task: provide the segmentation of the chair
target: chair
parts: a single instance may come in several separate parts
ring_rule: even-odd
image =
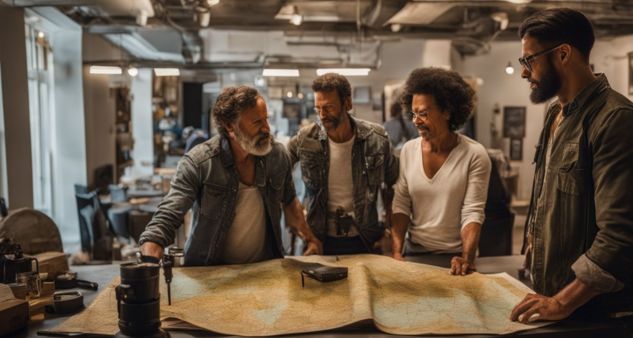
[[[110,221],[114,234],[119,237],[124,238],[128,240],[132,237],[128,229],[129,227],[129,215],[132,207],[128,205],[124,206],[114,206],[108,210],[108,217]]]
[[[98,260],[111,261],[112,253],[112,237],[108,228],[107,222],[99,203],[96,192],[91,192],[87,194],[75,193],[77,206],[80,232],[81,244],[82,251],[88,252],[93,260]]]
[[[87,186],[79,184],[74,184],[74,189],[76,194],[88,194],[89,192],[89,190]]]
[[[511,199],[511,195],[507,190],[503,182],[498,168],[503,167],[498,163],[501,159],[496,156],[491,156],[492,165],[486,206],[485,209],[485,220],[482,226],[479,245],[479,257],[491,256],[512,255],[512,234],[515,214],[510,210]]]

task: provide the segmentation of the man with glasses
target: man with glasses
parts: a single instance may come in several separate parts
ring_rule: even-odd
[[[176,230],[181,224],[185,213],[193,206],[193,225],[184,250],[185,265],[207,265],[252,263],[283,256],[280,231],[280,221],[282,209],[287,224],[308,242],[305,254],[321,254],[321,243],[310,230],[305,221],[302,207],[296,196],[292,179],[290,159],[282,144],[275,143],[268,124],[266,102],[253,87],[241,86],[226,88],[219,96],[213,110],[213,117],[220,134],[195,147],[184,155],[180,162],[170,190],[140,238],[142,255],[160,258],[164,248],[173,242]]]
[[[305,189],[304,205],[307,209],[307,221],[315,234],[323,242],[324,254],[331,255],[366,253],[374,252],[374,245],[383,235],[385,229],[378,219],[377,202],[379,188],[384,185],[389,191],[398,177],[398,162],[392,153],[390,142],[383,128],[376,124],[352,117],[348,112],[352,109],[351,86],[343,75],[328,73],[314,80],[312,87],[315,93],[315,108],[319,121],[303,128],[290,140],[288,147],[293,163],[300,162]],[[391,193],[383,193],[383,198],[388,220],[390,216],[391,204]]]
[[[510,313],[511,319],[526,323],[538,320],[559,320],[569,316],[598,318],[622,311],[630,311],[633,304],[631,279],[633,275],[633,171],[633,105],[628,99],[611,89],[604,74],[593,74],[589,61],[590,52],[594,42],[594,34],[591,24],[583,14],[574,10],[561,8],[539,11],[524,21],[519,30],[523,56],[519,60],[523,67],[521,76],[529,82],[531,90],[530,99],[535,103],[545,102],[553,97],[557,99],[549,107],[535,157],[536,168],[530,207],[526,223],[526,264],[530,271],[534,289],[537,293],[526,296]]]

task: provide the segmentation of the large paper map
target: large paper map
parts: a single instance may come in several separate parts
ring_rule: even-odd
[[[172,306],[167,306],[165,289],[162,284],[161,315],[165,318],[175,318],[215,333],[250,336],[262,336],[319,331],[337,328],[364,321],[370,320],[382,331],[395,334],[504,334],[532,328],[541,325],[524,325],[508,320],[511,309],[531,290],[506,274],[484,275],[476,273],[466,276],[450,276],[446,269],[415,263],[397,261],[385,256],[366,255],[333,257],[313,256],[272,260],[256,264],[212,267],[175,268],[172,286]],[[103,291],[87,309],[63,322],[55,331],[113,334],[118,331],[114,287],[119,283],[117,278]],[[316,262],[327,265],[349,267],[348,279],[326,283],[307,278],[305,288],[301,287],[301,271],[307,262]]]

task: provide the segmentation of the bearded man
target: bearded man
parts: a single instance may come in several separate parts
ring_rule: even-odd
[[[180,161],[169,191],[140,238],[142,255],[160,258],[164,248],[173,242],[176,230],[182,223],[184,214],[193,206],[192,229],[184,249],[185,265],[210,265],[251,263],[282,257],[281,230],[280,223],[282,208],[286,223],[308,242],[304,254],[322,254],[322,245],[306,224],[301,204],[297,199],[292,179],[290,158],[283,146],[275,141],[270,133],[266,103],[255,89],[245,86],[226,88],[219,96],[212,113],[220,134],[188,151]]]

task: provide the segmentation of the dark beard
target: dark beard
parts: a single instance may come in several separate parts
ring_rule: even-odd
[[[550,58],[548,58],[547,61],[548,66],[547,70],[542,78],[538,83],[537,87],[533,89],[530,95],[530,100],[534,103],[542,103],[550,99],[555,96],[560,89],[561,85],[561,81],[559,76],[556,72]]]

